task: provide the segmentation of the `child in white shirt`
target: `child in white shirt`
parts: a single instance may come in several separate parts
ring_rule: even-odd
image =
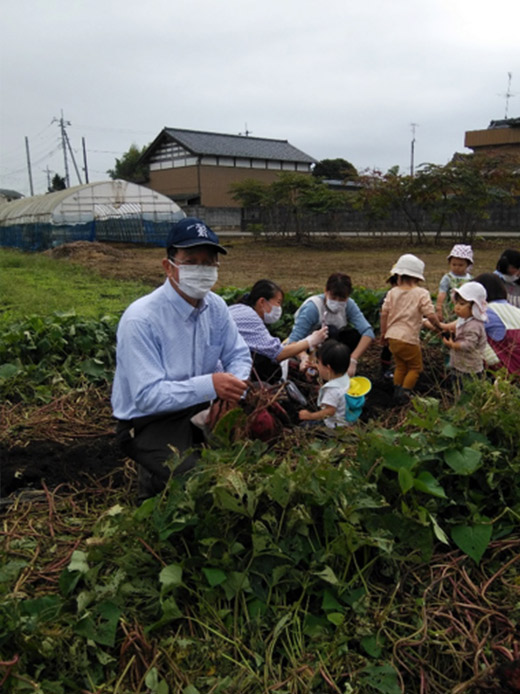
[[[316,354],[317,360],[317,367],[319,375],[325,382],[320,389],[317,402],[319,409],[316,413],[305,410],[299,411],[299,420],[306,422],[322,422],[329,428],[348,425],[346,418],[346,402],[345,395],[349,389],[350,381],[347,371],[350,363],[350,350],[345,344],[333,339],[328,339],[318,349]]]

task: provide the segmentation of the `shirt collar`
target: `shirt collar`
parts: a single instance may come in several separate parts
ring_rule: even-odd
[[[173,306],[182,319],[185,320],[195,317],[204,312],[208,307],[208,303],[206,297],[205,297],[199,301],[199,305],[195,307],[185,300],[174,288],[167,277],[163,286],[168,300]]]
[[[347,373],[341,376],[330,380],[324,384],[324,387],[338,387],[343,388],[347,390],[350,384],[350,379]]]

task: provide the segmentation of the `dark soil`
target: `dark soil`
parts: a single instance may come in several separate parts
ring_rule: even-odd
[[[75,486],[87,486],[92,479],[98,480],[111,475],[111,485],[123,485],[125,477],[124,464],[126,460],[115,444],[113,436],[106,435],[91,439],[84,439],[65,444],[49,441],[32,441],[27,446],[10,448],[0,446],[1,475],[0,480],[0,496],[4,497],[19,490],[42,489],[42,482],[49,488],[54,488],[63,483]]]

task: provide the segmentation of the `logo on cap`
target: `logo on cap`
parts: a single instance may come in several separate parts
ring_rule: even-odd
[[[197,224],[191,225],[186,229],[189,230],[193,228],[195,228],[196,231],[199,237],[208,238],[208,230],[206,226],[202,224],[198,223]]]

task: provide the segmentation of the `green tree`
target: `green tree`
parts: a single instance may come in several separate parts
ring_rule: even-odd
[[[418,242],[424,240],[424,231],[422,225],[423,212],[417,205],[415,194],[415,179],[409,175],[400,175],[398,166],[394,166],[385,173],[378,170],[370,170],[359,176],[359,181],[362,187],[355,199],[354,206],[364,211],[370,227],[385,219],[389,219],[394,212],[399,212],[403,214],[408,222],[411,237],[416,233]]]
[[[107,170],[108,175],[113,179],[121,179],[137,183],[143,183],[149,181],[149,167],[140,162],[141,157],[148,147],[143,145],[143,149],[139,149],[136,144],[132,144],[126,153],[124,153],[121,158],[116,158],[114,168]]]
[[[416,202],[429,212],[432,219],[438,223],[437,239],[444,227],[449,226],[460,235],[462,241],[470,241],[478,229],[478,225],[489,217],[491,206],[496,203],[513,204],[516,196],[520,193],[519,157],[508,154],[456,154],[447,165],[426,164],[421,167],[414,180],[414,195]]]
[[[325,159],[318,162],[313,168],[312,175],[317,178],[340,180],[344,181],[356,179],[358,175],[357,169],[349,162],[342,158],[336,158],[334,159]]]
[[[255,179],[247,179],[243,181],[231,184],[229,189],[232,197],[235,201],[239,202],[242,207],[262,207],[268,204],[270,200],[270,188],[267,184]]]
[[[345,209],[349,204],[348,193],[331,190],[319,180],[306,174],[283,172],[270,185],[251,179],[230,186],[233,198],[239,202],[243,207],[261,207],[266,209],[266,216],[269,220],[269,226],[280,229],[283,233],[294,230],[297,240],[302,240],[306,234],[305,218],[309,218],[312,213],[332,213]]]
[[[66,189],[66,183],[65,178],[56,173],[52,178],[50,187],[48,188],[48,192],[54,192]]]

